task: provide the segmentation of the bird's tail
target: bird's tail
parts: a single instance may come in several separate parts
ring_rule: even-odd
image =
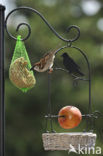
[[[85,76],[83,75],[85,74],[80,71],[77,72],[81,75],[79,76]]]
[[[53,51],[52,51],[54,55],[61,49],[61,43],[59,43]]]

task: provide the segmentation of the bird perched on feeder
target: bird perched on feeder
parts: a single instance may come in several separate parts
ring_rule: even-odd
[[[57,51],[52,51],[48,53],[47,53],[43,56],[44,57],[40,59],[40,61],[35,63],[30,70],[34,70],[38,72],[44,72],[48,70],[49,70],[49,73],[52,73],[53,69],[54,68],[52,68],[54,63],[55,55]]]
[[[80,68],[70,56],[65,52],[65,54],[64,52],[61,56],[63,57],[63,63],[65,67],[69,72],[71,74],[79,74],[80,76],[84,76],[84,75],[80,70]]]

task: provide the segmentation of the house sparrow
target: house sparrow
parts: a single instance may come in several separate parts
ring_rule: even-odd
[[[84,76],[84,75],[80,70],[80,68],[70,56],[65,52],[65,54],[64,52],[61,56],[63,57],[63,63],[65,67],[69,72],[71,74],[79,74],[80,76]]]
[[[39,62],[35,63],[30,70],[34,70],[38,72],[44,72],[48,70],[49,70],[49,73],[52,73],[53,69],[52,67],[54,63],[55,55],[57,51],[54,51],[50,52],[44,55],[43,58],[41,58]]]

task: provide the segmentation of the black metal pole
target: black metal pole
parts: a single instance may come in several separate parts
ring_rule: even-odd
[[[4,156],[4,134],[5,118],[5,114],[4,99],[4,22],[5,24],[4,20],[5,22],[4,17],[5,7],[0,4],[0,156]]]

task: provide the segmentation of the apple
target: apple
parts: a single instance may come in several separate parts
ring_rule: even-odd
[[[71,129],[78,126],[82,118],[82,115],[79,109],[73,106],[66,106],[62,108],[59,112],[58,117],[58,121],[61,127],[65,129]]]

